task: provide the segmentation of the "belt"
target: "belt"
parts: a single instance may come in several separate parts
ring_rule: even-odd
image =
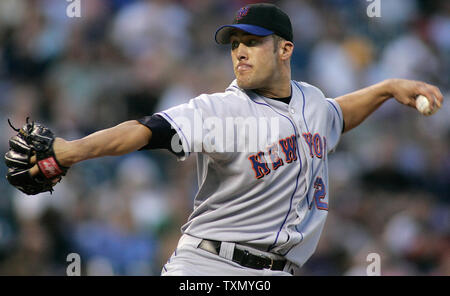
[[[256,269],[264,269],[277,270],[282,271],[284,268],[287,260],[283,259],[275,259],[259,254],[255,254],[251,253],[251,251],[235,247],[233,253],[232,261],[237,263],[245,267]],[[218,241],[209,240],[203,239],[197,247],[217,255],[221,253],[220,252],[222,242]]]

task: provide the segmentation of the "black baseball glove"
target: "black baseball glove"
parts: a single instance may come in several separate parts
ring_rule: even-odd
[[[61,166],[58,162],[53,151],[54,134],[47,128],[40,124],[32,122],[27,118],[26,123],[20,130],[13,127],[8,118],[9,125],[19,133],[9,139],[10,150],[5,155],[5,162],[8,168],[6,177],[9,183],[28,195],[34,195],[48,191],[52,192],[55,184],[60,181],[62,176],[64,176],[69,168]],[[34,176],[31,176],[30,170],[36,163],[40,172]],[[36,162],[32,164],[31,160],[32,156],[36,156]]]

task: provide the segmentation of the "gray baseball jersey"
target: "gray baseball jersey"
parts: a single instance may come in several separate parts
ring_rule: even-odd
[[[198,191],[194,201],[194,209],[187,222],[182,228],[182,232],[200,238],[238,243],[283,255],[298,266],[302,266],[315,250],[327,216],[329,204],[328,171],[328,153],[334,149],[339,141],[343,126],[342,112],[338,103],[332,99],[327,99],[319,89],[304,82],[291,81],[292,97],[289,105],[279,101],[261,96],[252,91],[240,89],[234,80],[225,92],[199,96],[186,103],[158,113],[166,119],[179,134],[185,154],[182,159],[197,151]]]

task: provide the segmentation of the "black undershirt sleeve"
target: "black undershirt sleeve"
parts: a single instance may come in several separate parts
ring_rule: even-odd
[[[151,139],[148,144],[138,150],[164,149],[168,150],[177,156],[181,156],[185,155],[184,151],[176,152],[172,149],[172,145],[171,145],[173,137],[175,137],[181,147],[181,141],[178,135],[171,125],[162,116],[153,114],[155,115],[145,116],[137,121],[150,129],[152,133]]]

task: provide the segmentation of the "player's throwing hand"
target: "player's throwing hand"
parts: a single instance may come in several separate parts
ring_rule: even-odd
[[[426,97],[429,101],[430,109],[433,110],[440,108],[443,102],[443,96],[438,87],[419,81],[400,79],[393,79],[391,85],[391,92],[394,98],[401,103],[405,105],[409,106],[413,108],[417,108],[416,100],[417,96],[422,95]]]

